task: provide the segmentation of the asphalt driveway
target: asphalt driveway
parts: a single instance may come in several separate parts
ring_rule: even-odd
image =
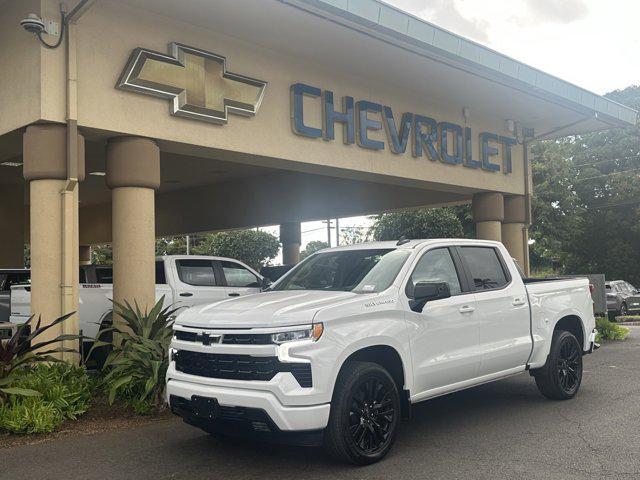
[[[412,420],[404,422],[394,449],[383,462],[368,467],[354,468],[337,463],[326,457],[321,450],[255,444],[239,441],[219,441],[173,418],[147,426],[82,436],[61,438],[35,445],[0,449],[0,478],[4,480],[40,479],[225,479],[366,479],[529,479],[640,478],[640,328],[635,326],[628,341],[609,344],[585,359],[585,373],[581,391],[573,401],[551,402],[539,395],[532,378],[523,375],[423,403],[415,408]]]

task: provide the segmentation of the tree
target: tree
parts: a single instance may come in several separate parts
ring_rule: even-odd
[[[536,239],[532,253],[532,266],[557,262],[564,273],[603,273],[610,279],[624,279],[636,284],[640,283],[640,142],[640,128],[630,127],[570,137],[561,140],[541,142],[534,147],[534,157],[532,162],[534,186],[532,238]],[[608,93],[607,97],[635,108],[640,108],[640,85]]]
[[[458,238],[464,236],[464,229],[460,220],[452,208],[436,208],[430,209],[404,211],[377,215],[371,231],[374,240],[396,240],[403,236],[411,239],[430,238]]]
[[[276,257],[279,251],[280,245],[279,241],[277,237],[267,232],[252,230],[237,230],[239,231],[223,232],[203,236],[191,250],[192,254],[202,255],[223,256],[238,259],[258,270],[263,266],[268,265],[271,260]]]
[[[303,260],[309,256],[317,251],[321,250],[328,247],[328,243],[321,241],[310,241],[300,253],[300,260]]]
[[[112,254],[112,249],[111,245],[95,245],[91,247],[91,260],[92,264],[97,265],[110,265],[113,263]]]
[[[352,226],[354,227],[341,227],[340,238],[340,245],[351,245],[368,241],[369,240],[368,229],[365,227]]]
[[[186,236],[174,236],[172,237],[164,237],[156,239],[156,256],[169,255],[187,255],[186,240]],[[192,237],[192,241],[196,239]]]

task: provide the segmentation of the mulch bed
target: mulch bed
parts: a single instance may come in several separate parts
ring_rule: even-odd
[[[168,408],[158,413],[143,416],[135,414],[132,409],[119,404],[109,405],[104,397],[97,397],[92,403],[86,413],[82,415],[75,421],[68,421],[62,424],[58,430],[50,433],[22,435],[0,433],[0,449],[46,442],[55,439],[70,436],[88,435],[105,431],[125,429],[141,426],[161,421],[167,421],[173,417]]]

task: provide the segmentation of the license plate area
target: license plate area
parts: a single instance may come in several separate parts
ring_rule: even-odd
[[[209,397],[196,396],[192,396],[191,401],[194,415],[199,418],[213,420],[216,416],[218,412],[219,406],[217,399]]]

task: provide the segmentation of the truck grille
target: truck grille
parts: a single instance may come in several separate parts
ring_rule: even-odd
[[[221,334],[222,339],[221,344],[247,345],[267,345],[272,343],[270,334]],[[177,330],[174,333],[176,339],[181,341],[196,342],[206,344],[211,343],[210,336],[205,337],[205,333],[200,333]]]
[[[279,372],[290,372],[302,387],[308,388],[312,386],[311,364],[303,363],[282,363],[275,357],[255,357],[247,355],[213,354],[180,350],[173,354],[173,359],[176,364],[176,370],[184,373],[203,377],[240,380],[248,380],[269,381]]]

